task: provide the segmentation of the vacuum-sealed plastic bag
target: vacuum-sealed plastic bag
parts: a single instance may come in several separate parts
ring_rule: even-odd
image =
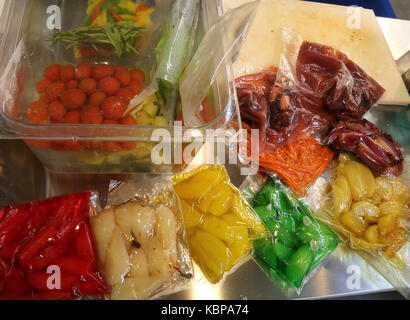
[[[382,275],[400,292],[407,298],[410,298],[409,286],[410,282],[410,246],[409,242],[410,190],[403,179],[389,176],[376,175],[365,165],[349,154],[340,154],[337,167],[333,172],[332,189],[324,198],[322,207],[317,213],[317,217],[324,221],[334,228],[351,247],[358,250],[357,253],[361,256]]]
[[[220,165],[204,166],[173,177],[174,189],[180,199],[188,241],[191,256],[208,280],[212,283],[217,283],[245,257],[249,254],[251,247],[251,240],[258,238],[266,232],[265,228],[252,209],[243,197],[238,189],[231,184],[224,166]]]
[[[98,209],[97,196],[90,192],[62,196],[0,208],[0,299],[41,300],[60,300],[77,299],[85,297],[97,297],[110,293],[108,288],[97,268],[97,262],[89,224],[90,216],[94,215]]]
[[[249,199],[252,206],[268,230],[268,234],[264,238],[253,241],[253,256],[255,260],[267,274],[283,291],[289,297],[295,293],[300,293],[304,285],[313,275],[314,271],[327,256],[336,249],[340,240],[326,225],[315,218],[308,206],[295,197],[290,190],[277,179],[269,178],[261,185],[260,181],[251,182],[249,177],[244,183],[244,194]]]
[[[185,245],[182,223],[178,201],[172,190],[161,178],[144,183],[133,181],[119,183],[114,181],[108,197],[107,204],[104,210],[92,219],[91,223],[93,235],[97,251],[98,262],[104,278],[111,289],[111,294],[105,297],[114,300],[140,300],[153,298],[180,288],[192,278],[192,267],[190,258]]]

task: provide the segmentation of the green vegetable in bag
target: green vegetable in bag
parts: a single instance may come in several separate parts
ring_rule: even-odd
[[[250,202],[269,232],[269,236],[253,241],[253,254],[256,261],[277,285],[289,294],[293,290],[300,292],[305,280],[311,271],[326,257],[335,250],[340,240],[326,225],[314,218],[309,208],[298,199],[278,180],[268,179],[262,187],[254,196]]]

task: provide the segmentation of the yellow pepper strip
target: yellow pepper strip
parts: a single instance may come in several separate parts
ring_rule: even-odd
[[[91,25],[94,26],[103,26],[107,24],[108,24],[107,11],[102,11],[101,15],[100,15],[93,21]]]
[[[132,1],[128,0],[121,0],[118,4],[117,6],[121,8],[125,9],[131,12],[135,12],[139,5],[139,4],[136,3]]]
[[[150,17],[150,16],[154,10],[154,8],[149,8],[149,9],[141,11],[137,11],[135,15],[135,24],[139,27],[148,27],[152,25],[152,23]]]
[[[225,271],[229,270],[230,264],[230,256],[228,252],[228,249],[224,243],[210,233],[198,230],[191,238],[189,242],[190,250],[196,263],[205,271],[204,273],[210,282],[217,283],[221,279],[224,272]]]

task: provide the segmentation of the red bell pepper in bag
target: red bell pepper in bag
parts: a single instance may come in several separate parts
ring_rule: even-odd
[[[77,299],[86,296],[100,296],[109,293],[109,289],[97,269],[96,256],[89,225],[89,221],[93,206],[91,199],[92,192],[86,192],[51,198],[45,200],[0,208],[0,300],[12,299],[35,300],[56,300]]]
[[[24,227],[27,220],[29,216],[29,212],[24,210],[25,211],[20,212],[14,209],[8,211],[5,215],[5,219],[1,222],[0,227],[0,248],[15,240],[15,239],[19,234]]]
[[[62,272],[58,275],[52,273],[48,273],[45,271],[41,271],[37,272],[27,273],[27,279],[32,288],[43,291],[54,291],[52,286],[53,285],[58,286],[54,289],[60,290],[58,289],[70,289],[80,280],[80,276],[68,273]],[[56,278],[59,277],[59,282],[53,280]]]
[[[70,273],[80,275],[86,274],[87,272],[90,268],[91,267],[92,261],[88,261],[71,254],[65,254],[65,255],[56,260],[54,264],[60,267],[61,271]]]
[[[24,246],[19,252],[19,261],[21,266],[26,266],[33,257],[37,253],[45,247],[50,241],[54,241],[53,236],[57,233],[57,229],[55,227],[51,227],[41,231]]]
[[[87,258],[95,255],[94,245],[93,242],[90,229],[88,225],[84,223],[80,227],[76,233],[75,237],[74,238],[74,245],[75,251],[79,257]]]
[[[27,268],[31,271],[36,271],[42,269],[58,259],[60,257],[66,252],[68,251],[68,247],[64,244],[60,244],[58,243],[49,246],[37,255],[32,259]]]

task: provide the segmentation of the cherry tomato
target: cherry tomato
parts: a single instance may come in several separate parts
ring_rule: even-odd
[[[62,67],[60,73],[60,78],[63,82],[67,82],[74,79],[75,77],[75,69],[73,65],[66,65]]]
[[[137,95],[141,93],[142,89],[142,85],[139,81],[133,80],[132,79],[129,85],[129,86],[133,91],[134,95]]]
[[[113,68],[114,72],[121,71],[128,71],[128,68],[122,65],[115,65]]]
[[[118,152],[122,150],[122,148],[120,144],[116,142],[103,142],[102,145],[102,149],[107,152]]]
[[[92,66],[89,62],[85,61],[83,62],[81,62],[77,67],[75,72],[75,76],[77,80],[81,80],[83,79],[90,78],[92,73]]]
[[[55,124],[63,124],[64,122],[64,120],[58,120],[51,118],[50,119],[50,123]]]
[[[69,151],[77,152],[85,150],[85,147],[82,145],[81,145],[79,141],[66,141],[65,143],[64,141],[64,145],[66,149],[67,150],[71,150]]]
[[[92,93],[89,99],[89,103],[92,105],[99,106],[103,103],[107,96],[103,91],[97,91],[93,93]]]
[[[134,142],[121,142],[120,144],[123,150],[132,150],[136,148],[136,143]]]
[[[103,78],[112,76],[114,73],[114,71],[112,67],[105,65],[98,65],[96,66],[95,66],[92,73],[94,79],[95,78],[97,80],[103,79]]]
[[[91,94],[95,91],[97,87],[97,83],[95,79],[91,78],[88,78],[81,80],[80,87],[80,89],[84,91],[87,94]]]
[[[119,120],[120,124],[127,125],[136,125],[136,120],[131,116],[129,115]]]
[[[28,120],[33,123],[43,123],[47,121],[48,119],[48,113],[46,104],[43,103],[39,101],[37,101],[30,104],[27,113]]]
[[[97,141],[84,141],[80,143],[86,148],[86,149],[91,151],[95,151],[99,150],[101,146],[101,142]]]
[[[78,110],[72,110],[67,112],[64,118],[65,122],[69,124],[79,124],[81,121],[80,115],[80,111]]]
[[[115,78],[118,79],[122,87],[123,86],[128,86],[132,79],[130,73],[127,71],[116,71],[115,74]]]
[[[133,69],[129,71],[132,79],[137,81],[141,83],[143,83],[145,80],[145,75],[143,71],[138,69]]]
[[[66,89],[77,89],[79,86],[79,81],[75,80],[71,80],[67,82],[66,83],[65,85]]]
[[[125,100],[129,102],[129,101],[133,99],[135,95],[133,91],[133,89],[129,88],[121,88],[117,90],[116,94],[117,96],[121,96],[125,98]]]
[[[23,140],[27,143],[32,146],[39,148],[44,148],[46,149],[50,147],[50,143],[49,141],[35,140]]]
[[[54,64],[47,67],[44,72],[44,78],[48,79],[51,81],[56,81],[60,79],[60,75],[61,67],[59,64]]]
[[[51,83],[47,86],[46,91],[47,96],[51,102],[52,101],[57,100],[60,96],[61,94],[64,90],[65,89],[64,84],[62,81],[57,81]]]
[[[70,89],[62,92],[61,97],[62,102],[67,108],[72,109],[77,109],[81,107],[86,101],[86,95],[82,90],[78,89]]]
[[[47,87],[51,82],[52,81],[48,79],[44,79],[36,83],[36,88],[39,93],[44,93]]]
[[[103,114],[102,113],[99,107],[93,105],[90,105],[83,107],[80,113],[81,120],[83,123],[90,124],[101,124],[104,120]]]
[[[127,108],[127,104],[124,98],[120,96],[111,96],[106,99],[102,105],[102,110],[105,118],[109,120],[117,120],[122,118]]]
[[[105,120],[104,119],[103,124],[110,125],[117,125],[120,123],[116,120]]]
[[[66,110],[62,103],[59,101],[58,100],[51,102],[48,106],[48,112],[51,118],[57,120],[62,121],[66,113]]]
[[[53,141],[50,145],[50,149],[52,149],[54,151],[61,152],[66,151],[66,149],[64,143],[65,142],[60,142]]]
[[[103,91],[108,95],[114,95],[120,87],[120,83],[116,78],[110,77],[106,77],[98,81],[98,88]]]
[[[49,99],[45,93],[44,93],[40,95],[39,101],[45,104],[49,104],[50,100]]]

